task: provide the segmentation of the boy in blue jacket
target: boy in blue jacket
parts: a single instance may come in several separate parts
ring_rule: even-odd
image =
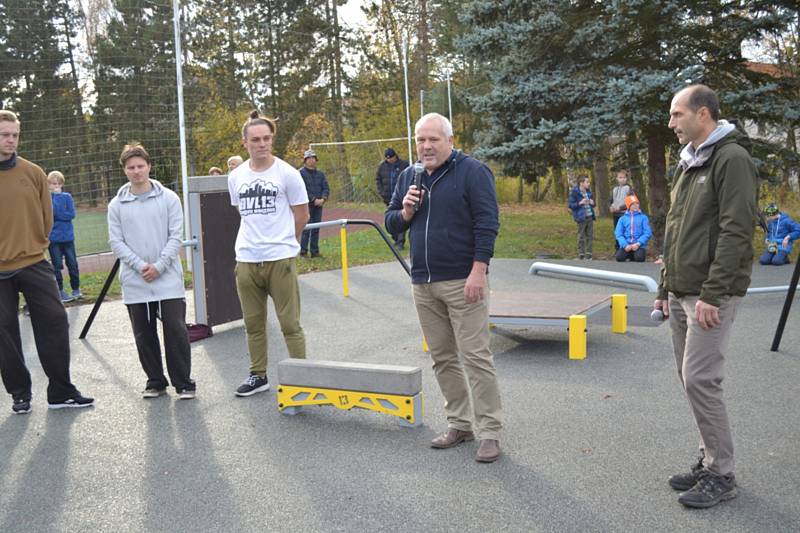
[[[764,211],[767,221],[767,234],[765,241],[767,248],[758,261],[763,265],[774,265],[779,266],[790,262],[789,258],[792,248],[792,242],[800,238],[800,224],[792,220],[786,213],[780,212],[775,203],[770,203],[765,207]]]
[[[590,188],[590,181],[588,176],[582,175],[577,178],[577,184],[571,191],[568,202],[568,206],[572,212],[573,218],[577,224],[577,236],[578,258],[592,260],[593,228],[593,223],[596,218],[593,207],[595,205]]]
[[[652,235],[648,217],[641,212],[638,198],[634,195],[629,195],[624,200],[627,210],[618,221],[615,230],[615,235],[619,248],[615,255],[617,261],[622,262],[629,260],[643,263],[646,259],[646,246]]]
[[[76,255],[74,230],[72,221],[76,215],[74,203],[70,194],[61,190],[66,179],[60,171],[53,171],[48,174],[48,181],[52,202],[54,223],[49,238],[49,251],[62,302],[68,302],[81,298],[79,269]],[[62,272],[64,261],[66,263],[69,274],[72,292],[71,296],[64,290]]]

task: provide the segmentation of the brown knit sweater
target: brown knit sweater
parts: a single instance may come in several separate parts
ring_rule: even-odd
[[[44,252],[49,243],[48,237],[53,225],[51,198],[45,173],[40,167],[18,156],[16,165],[8,170],[0,170],[0,272],[8,272],[29,266],[45,259]]]

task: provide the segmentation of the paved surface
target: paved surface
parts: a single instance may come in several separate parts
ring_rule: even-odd
[[[49,412],[45,407],[45,380],[36,358],[28,319],[23,319],[24,344],[34,379],[34,411],[28,416],[11,415],[9,398],[0,418],[0,531],[348,531],[648,531],[797,531],[800,527],[798,450],[800,418],[797,399],[800,374],[800,306],[794,311],[779,354],[768,350],[783,299],[780,295],[747,298],[734,331],[725,384],[737,450],[739,498],[706,511],[684,510],[666,483],[667,476],[688,467],[694,458],[697,436],[676,377],[667,327],[632,328],[628,335],[613,335],[606,324],[590,322],[589,356],[584,362],[567,360],[567,333],[554,328],[497,329],[492,340],[502,390],[506,428],[503,459],[491,466],[474,462],[475,442],[450,450],[431,450],[426,444],[444,425],[442,399],[420,341],[408,280],[397,263],[351,269],[351,298],[341,297],[339,271],[302,276],[303,320],[310,358],[421,365],[426,398],[425,427],[403,430],[389,417],[365,411],[345,413],[331,408],[312,409],[292,419],[278,414],[273,391],[241,400],[232,394],[247,372],[246,343],[240,322],[217,330],[213,337],[193,345],[194,374],[199,384],[199,399],[179,402],[174,395],[145,401],[138,395],[144,384],[125,310],[120,302],[105,303],[87,342],[73,340],[73,378],[80,388],[99,399],[95,409]],[[526,275],[530,261],[504,260],[493,262],[491,278],[494,289],[552,292],[597,292],[600,286]],[[792,268],[756,267],[755,286],[787,284]],[[286,352],[273,313],[270,317],[271,377]],[[656,266],[595,262],[591,266],[655,275]],[[90,309],[84,306],[69,309],[73,335],[77,335]],[[653,296],[630,289],[629,304],[644,309]]]

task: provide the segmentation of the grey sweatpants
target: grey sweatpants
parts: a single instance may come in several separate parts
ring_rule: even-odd
[[[727,349],[733,324],[742,298],[737,296],[725,297],[719,309],[720,325],[707,330],[703,329],[695,317],[695,306],[698,300],[697,296],[678,297],[669,293],[670,324],[677,369],[701,438],[700,447],[704,452],[704,465],[709,471],[721,475],[734,473],[734,452],[730,426],[723,398],[722,382],[724,378],[724,353]]]

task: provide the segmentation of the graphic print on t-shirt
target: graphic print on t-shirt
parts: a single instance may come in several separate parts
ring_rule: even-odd
[[[277,212],[275,204],[279,189],[271,182],[264,182],[261,178],[250,183],[242,185],[239,190],[239,212],[242,217],[255,214],[268,214]]]

